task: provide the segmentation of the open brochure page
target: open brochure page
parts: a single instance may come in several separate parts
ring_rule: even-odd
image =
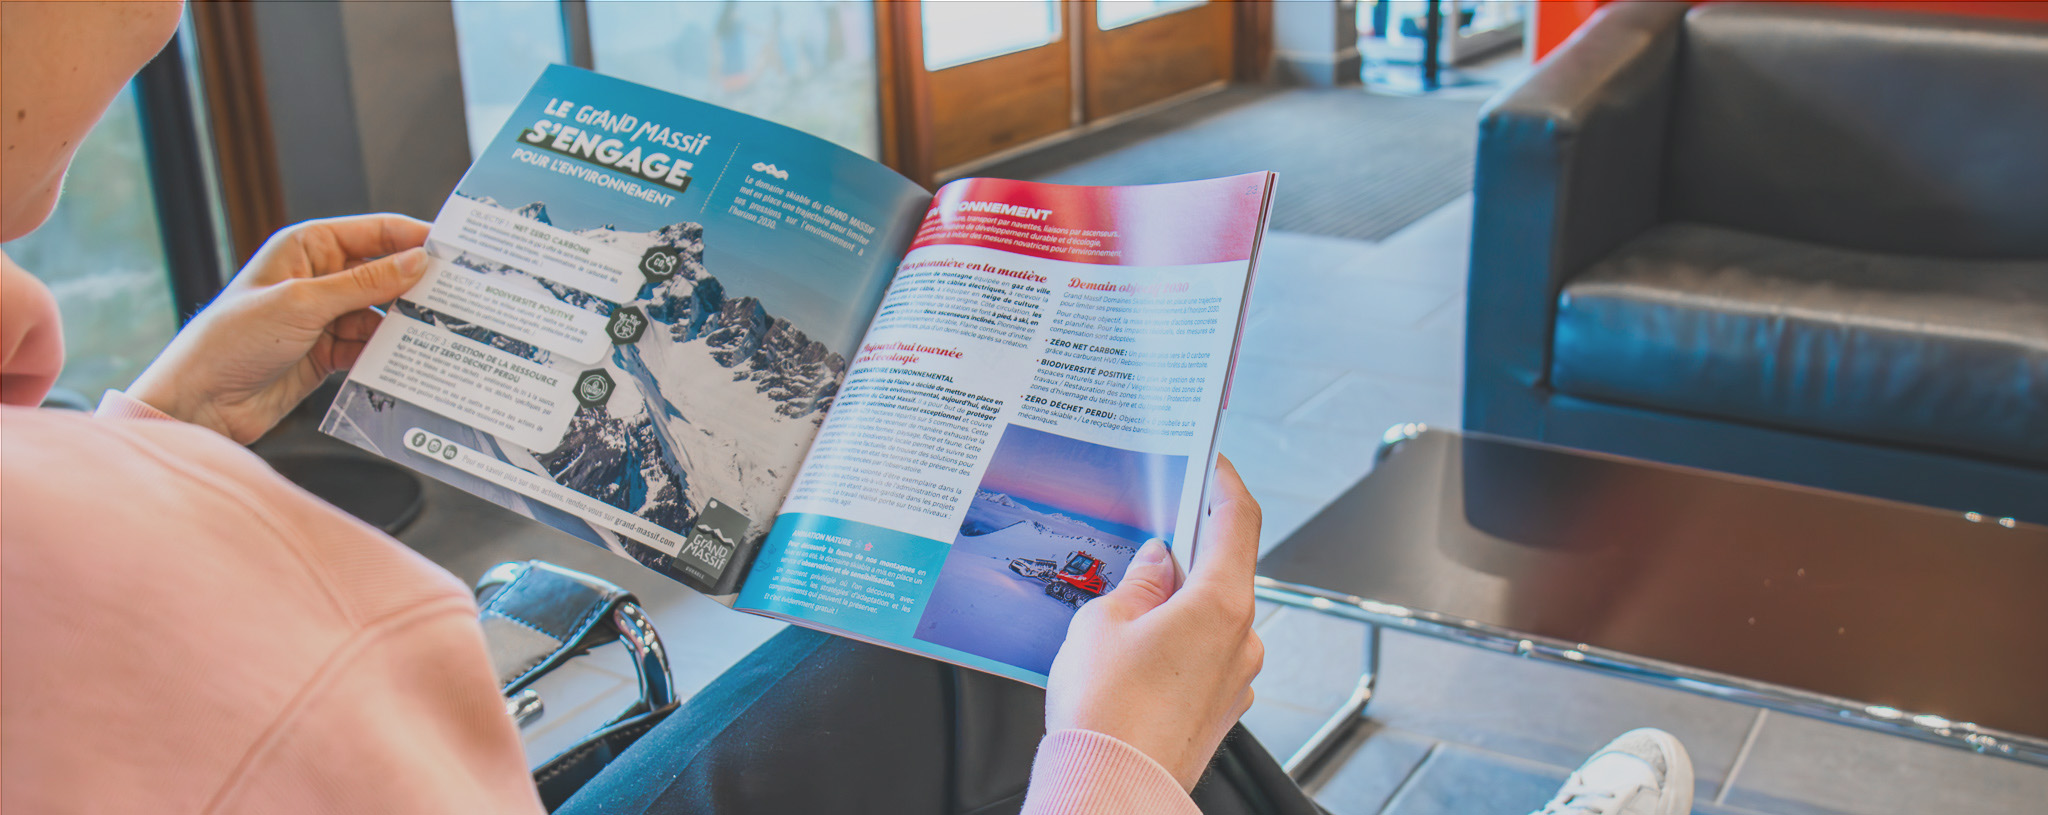
[[[432,225],[428,276],[396,304],[362,354],[322,425],[324,431],[624,555],[708,594],[729,594],[770,523],[837,392],[839,381],[930,196],[881,165],[811,136],[716,107],[568,67],[549,68],[462,180]]]
[[[735,604],[1042,685],[1076,608],[1115,586],[1138,547],[1151,538],[1173,543],[1184,564],[1194,538],[1210,455],[1272,177],[1264,174],[1145,187],[1072,187],[978,178],[941,189],[865,338],[830,414]]]

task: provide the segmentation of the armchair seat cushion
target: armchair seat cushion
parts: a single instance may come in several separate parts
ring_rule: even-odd
[[[1690,222],[1668,222],[1649,229],[1566,283],[1559,297],[1550,372],[1554,390],[1585,398],[1718,417],[1839,437],[1990,457],[2035,466],[2048,466],[2048,260],[1963,260],[1855,252]]]

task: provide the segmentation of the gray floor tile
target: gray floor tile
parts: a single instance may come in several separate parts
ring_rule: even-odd
[[[1229,415],[1279,420],[1335,382],[1346,371],[1338,367],[1319,367],[1274,362],[1269,360],[1256,365],[1240,365],[1234,373],[1231,388]]]
[[[1341,270],[1351,268],[1362,257],[1379,245],[1371,241],[1269,229],[1260,246],[1260,257],[1254,285],[1254,302],[1280,302],[1266,296],[1279,287],[1289,286],[1303,280],[1316,281],[1324,280]],[[1436,282],[1433,278],[1419,277],[1407,278],[1413,282]]]
[[[1284,761],[1303,745],[1330,716],[1329,710],[1311,710],[1276,701],[1256,698],[1254,703],[1240,721],[1277,760]]]
[[[1457,426],[1459,402],[1455,390],[1443,384],[1401,381],[1355,371],[1346,374],[1284,418],[1290,433],[1297,428],[1343,429],[1384,428],[1405,421],[1421,422],[1441,426]],[[1381,433],[1376,431],[1369,434],[1376,443]]]
[[[1307,327],[1336,333],[1349,323],[1360,322],[1387,329],[1414,328],[1460,295],[1464,285],[1456,282],[1437,281],[1425,282],[1357,276],[1327,280],[1328,275],[1292,277],[1276,275],[1273,281],[1263,279],[1266,266],[1288,263],[1289,257],[1261,257],[1261,278],[1255,290],[1253,304],[1270,297],[1274,307],[1256,315],[1262,322],[1281,319],[1303,323]]]
[[[1468,278],[1468,265],[1472,219],[1472,196],[1467,194],[1373,246],[1373,253],[1359,255],[1351,264],[1334,270],[1342,275],[1427,283],[1447,283],[1463,286]]]
[[[1710,799],[1726,777],[1754,715],[1752,708],[1585,671],[1398,632],[1383,634],[1379,686],[1367,715],[1387,726],[1558,767],[1573,767],[1619,733],[1638,727],[1658,727],[1677,735],[1693,756],[1698,796]]]
[[[1417,734],[1368,726],[1346,754],[1336,757],[1341,763],[1315,791],[1315,799],[1334,815],[1375,815],[1418,767],[1435,742]]]
[[[1247,337],[1256,329],[1266,338],[1256,345],[1248,343],[1241,352],[1239,364],[1303,364],[1303,354],[1313,354],[1317,364],[1376,374],[1394,379],[1451,384],[1462,378],[1463,350],[1462,333],[1443,328],[1421,329],[1381,326],[1363,320],[1331,325],[1288,319],[1283,315],[1268,315],[1262,323],[1247,326]]]
[[[1776,813],[1852,813],[1859,815],[1938,813],[1945,815],[2009,815],[2048,813],[2048,769],[2012,761],[1774,712],[1768,716],[1726,800],[1731,805]]]
[[[1255,700],[1269,700],[1328,714],[1350,697],[1364,668],[1364,625],[1299,608],[1285,608],[1276,612],[1256,629],[1266,648],[1265,668],[1254,682]]]
[[[1716,804],[1704,799],[1696,798],[1693,804],[1692,815],[1789,815],[1786,813],[1757,811],[1725,804]]]
[[[1540,809],[1555,793],[1570,770],[1455,744],[1439,744],[1382,810],[1389,815],[1520,815]]]
[[[1359,624],[1293,608],[1278,608],[1256,626],[1266,649],[1265,668],[1254,682],[1254,705],[1242,720],[1271,752],[1283,760],[1301,746],[1338,708],[1354,689],[1363,664],[1363,628]]]
[[[1310,500],[1317,510],[1367,473],[1384,426],[1367,430],[1363,424],[1350,427],[1295,425],[1258,417],[1227,415],[1219,435],[1218,449],[1231,460],[1253,493],[1263,504],[1282,494]],[[1401,416],[1406,410],[1388,402],[1359,406],[1362,415]]]

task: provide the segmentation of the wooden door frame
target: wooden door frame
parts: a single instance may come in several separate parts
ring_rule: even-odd
[[[937,168],[932,166],[932,121],[929,83],[923,65],[921,9],[917,0],[877,0],[875,7],[882,162],[917,183],[930,187]]]
[[[933,122],[930,86],[923,65],[921,12],[918,0],[879,0],[874,4],[882,162],[920,184],[931,187],[940,168],[933,165]],[[1267,0],[1212,0],[1232,4],[1231,82],[1262,82],[1269,77],[1273,51],[1273,12]],[[1076,26],[1093,26],[1093,0],[1063,0],[1065,21],[1076,40],[1075,60],[1081,59],[1077,40],[1084,32]],[[1078,116],[1082,95],[1076,90],[1074,116]],[[1076,83],[1084,66],[1074,65]],[[1069,130],[1081,124],[1076,118],[1069,123]]]
[[[284,199],[265,88],[253,6],[240,2],[196,2],[188,6],[194,28],[198,63],[224,214],[229,232],[231,265],[240,267],[271,234],[286,225]]]

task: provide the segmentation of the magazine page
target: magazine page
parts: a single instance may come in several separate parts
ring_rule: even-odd
[[[731,594],[835,398],[844,370],[931,196],[894,172],[828,142],[735,112],[570,67],[549,67],[464,177],[432,225],[429,274],[390,310],[322,423],[328,433],[628,557],[708,594]]]
[[[1184,567],[1192,553],[1211,455],[1272,182],[1271,173],[1139,188],[1073,187],[987,179],[958,181],[940,190],[848,372],[847,380],[735,605],[1042,685],[1075,610],[1115,586],[1138,548],[1150,538],[1167,541]]]

